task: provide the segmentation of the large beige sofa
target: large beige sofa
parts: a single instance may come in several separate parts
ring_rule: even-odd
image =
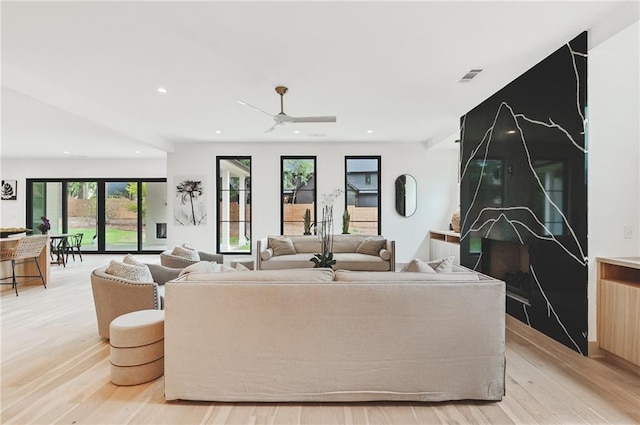
[[[390,400],[394,401],[501,400],[505,389],[505,291],[504,282],[471,273],[455,265],[456,273],[427,274],[423,273],[333,271],[328,269],[275,270],[185,275],[166,284],[165,331],[165,396],[167,400],[185,400],[267,402],[329,402]]]
[[[333,252],[336,263],[332,269],[368,271],[395,271],[395,241],[385,239],[379,235],[372,238],[384,240],[382,248],[373,255],[366,254],[357,252],[358,248],[365,239],[373,236],[367,235],[333,235]],[[276,255],[269,243],[274,239],[281,239],[283,236],[270,236],[257,241],[256,270],[274,270],[300,268],[313,268],[314,264],[311,259],[315,254],[321,252],[321,244],[317,236],[309,235],[289,235],[285,236],[292,241],[296,253],[287,255]]]

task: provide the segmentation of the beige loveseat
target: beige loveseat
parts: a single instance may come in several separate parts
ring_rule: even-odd
[[[359,235],[333,235],[333,252],[336,263],[333,267],[334,270],[377,271],[395,271],[395,241],[388,240],[381,236]],[[300,268],[313,268],[314,264],[311,259],[315,254],[321,252],[321,244],[317,236],[309,235],[289,235],[285,236],[271,236],[257,241],[256,270],[274,270]],[[271,245],[275,241],[281,240],[286,237],[292,242],[295,252],[287,255],[278,255]],[[382,244],[381,248],[374,253],[361,253],[359,248],[363,242],[368,239],[380,240]]]
[[[165,329],[165,399],[175,399],[235,402],[330,402],[387,400],[400,401],[438,401],[468,399],[501,400],[505,389],[505,291],[504,282],[471,273],[455,265],[456,273],[426,274],[422,273],[333,271],[328,269],[275,270],[185,275],[166,284]]]

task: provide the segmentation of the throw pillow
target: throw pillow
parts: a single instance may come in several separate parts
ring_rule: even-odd
[[[414,259],[402,268],[401,272],[413,272],[428,273],[435,274],[436,272],[430,265],[425,262],[419,259]]]
[[[214,265],[216,263],[212,263],[205,261],[201,261],[190,265],[184,268],[180,271],[179,276],[190,273],[211,273],[216,271]]]
[[[269,248],[273,249],[273,255],[276,256],[287,255],[291,255],[296,254],[296,251],[292,241],[288,237],[285,236],[277,238],[273,237],[268,238],[268,244]]]
[[[133,256],[131,254],[127,254],[123,259],[123,261],[122,262],[126,264],[140,266],[146,266],[145,264],[139,261]]]
[[[196,249],[188,242],[184,242],[181,246],[186,249],[194,251],[196,251]]]
[[[377,256],[379,255],[379,251],[385,246],[386,240],[382,238],[376,237],[368,237],[363,240],[357,248],[355,253]]]
[[[190,265],[186,267],[180,272],[179,276],[191,273],[197,274],[206,273],[212,273],[225,272],[236,271],[236,269],[222,264],[218,264],[214,262],[201,261]]]
[[[180,257],[195,261],[200,261],[200,258],[198,252],[192,249],[188,249],[181,246],[175,246],[171,252],[171,254]]]
[[[437,272],[439,273],[444,272],[449,273],[453,272],[453,261],[455,257],[451,256],[446,258],[436,260],[427,262],[427,264]]]
[[[388,250],[384,248],[379,251],[379,255],[382,260],[389,261],[391,258],[391,252]]]
[[[143,283],[153,283],[153,278],[147,265],[140,266],[129,264],[127,264],[113,260],[111,260],[109,266],[105,269],[105,273],[131,281]]]
[[[262,260],[266,260],[270,259],[273,255],[273,249],[269,248],[260,253],[261,258]]]
[[[237,271],[249,271],[251,270],[242,264],[237,262],[235,269]]]

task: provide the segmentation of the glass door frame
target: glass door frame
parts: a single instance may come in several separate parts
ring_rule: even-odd
[[[142,192],[142,183],[167,182],[167,178],[28,178],[26,181],[26,223],[33,223],[33,184],[38,182],[47,183],[62,183],[61,196],[61,204],[62,226],[61,233],[67,233],[68,229],[68,193],[67,184],[71,182],[96,182],[97,186],[97,218],[96,216],[98,243],[98,249],[94,251],[86,251],[86,253],[96,254],[115,253],[124,253],[149,254],[162,252],[162,250],[143,250],[143,229],[142,206],[143,199]],[[135,250],[106,250],[106,224],[105,220],[106,208],[106,187],[107,183],[118,183],[120,182],[136,182],[138,186],[137,207],[137,246]]]

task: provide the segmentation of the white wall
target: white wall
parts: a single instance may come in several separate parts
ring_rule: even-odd
[[[397,262],[402,263],[414,258],[428,258],[428,229],[448,229],[451,214],[458,207],[457,163],[458,153],[456,144],[446,149],[439,146],[428,150],[420,143],[317,143],[227,143],[179,145],[174,152],[167,155],[168,205],[170,217],[176,201],[174,176],[205,176],[206,191],[210,198],[207,224],[203,226],[177,226],[169,219],[167,247],[187,241],[201,249],[213,252],[216,246],[215,175],[215,162],[218,155],[252,156],[252,231],[255,255],[255,240],[280,233],[280,155],[317,155],[317,195],[330,192],[335,188],[344,188],[344,157],[350,155],[380,155],[382,168],[382,234],[387,238],[396,240]],[[416,178],[418,189],[418,202],[416,214],[408,218],[401,217],[394,209],[394,180],[401,174],[411,174]],[[338,224],[344,207],[344,196],[334,202],[334,219]]]
[[[26,203],[25,194],[27,178],[162,178],[166,176],[166,161],[162,159],[144,159],[106,160],[77,159],[61,160],[39,159],[24,159],[2,158],[0,172],[1,179],[17,180],[18,192],[18,199],[14,201],[0,200],[0,226],[5,227],[25,227],[26,211]]]
[[[589,306],[589,341],[596,341],[596,306],[597,298],[595,258],[601,256],[640,257],[640,251],[640,103],[639,69],[640,57],[640,22],[635,23],[590,50],[588,60],[588,200],[589,286],[588,290]],[[623,236],[623,226],[632,226],[632,238],[626,240]]]

